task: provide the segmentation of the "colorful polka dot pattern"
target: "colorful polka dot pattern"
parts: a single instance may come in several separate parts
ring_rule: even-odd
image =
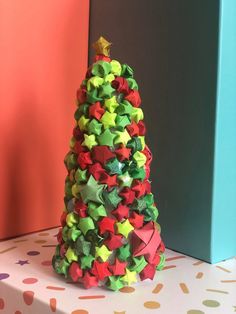
[[[50,257],[53,253],[57,239],[54,235],[58,233],[58,228],[49,230],[50,231],[32,234],[18,239],[14,249],[8,250],[13,247],[14,240],[8,240],[0,243],[0,283],[1,287],[0,302],[0,313],[8,314],[13,313],[21,314],[29,312],[36,313],[55,313],[60,311],[71,314],[92,314],[96,313],[109,314],[124,314],[140,312],[144,314],[153,313],[167,314],[172,313],[195,314],[207,314],[213,311],[215,314],[232,313],[236,311],[235,297],[236,293],[236,258],[216,264],[211,265],[166,249],[166,266],[162,272],[157,273],[153,281],[146,281],[132,286],[128,285],[122,286],[116,294],[106,290],[96,287],[91,290],[84,289],[69,278],[63,280],[52,270]],[[44,242],[36,241],[43,239],[52,246],[45,247]],[[38,252],[30,255],[29,252]],[[11,301],[14,295],[14,302]],[[170,296],[174,295],[170,300]]]

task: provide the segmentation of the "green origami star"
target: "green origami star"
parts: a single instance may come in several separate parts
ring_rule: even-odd
[[[89,229],[90,230],[96,229],[95,228],[95,226],[92,218],[90,217],[83,217],[85,218],[80,218],[79,221],[78,226],[81,231],[85,236]]]
[[[113,133],[109,130],[111,129],[106,129],[102,134],[97,137],[97,139],[100,145],[104,145],[112,147],[114,146],[114,139],[116,136],[117,135]]]
[[[141,256],[140,258],[133,257],[132,260],[134,264],[134,266],[133,264],[130,268],[130,270],[135,271],[138,273],[140,273],[145,267],[148,263],[146,261],[144,257],[145,256]]]
[[[113,93],[116,90],[109,84],[111,83],[105,83],[105,84],[100,86],[99,91],[99,97],[106,98],[111,98]]]
[[[127,261],[128,257],[130,257],[131,254],[130,249],[130,245],[129,243],[125,245],[124,245],[117,250],[118,252],[118,258],[123,261]]]
[[[120,130],[123,131],[125,127],[131,123],[130,120],[127,115],[118,115],[116,119],[116,123]]]
[[[77,183],[85,182],[87,181],[87,177],[86,172],[87,174],[87,169],[83,170],[82,170],[79,168],[78,168],[75,174],[75,179]]]
[[[97,121],[96,119],[92,119],[90,123],[89,121],[88,128],[87,126],[88,132],[89,134],[93,134],[100,135],[102,131],[102,124]]]
[[[131,114],[133,111],[133,106],[130,104],[131,103],[125,100],[123,100],[123,101],[116,110],[116,112],[120,114],[121,115],[125,114],[130,115],[131,115]]]
[[[116,96],[112,96],[114,97],[105,100],[105,107],[110,111],[108,112],[113,113],[119,105],[116,99]]]
[[[124,174],[118,176],[118,178],[120,182],[120,186],[124,187],[127,186],[125,187],[130,187],[132,183],[133,179],[129,174],[127,170]]]
[[[113,158],[115,159],[112,159],[108,162],[107,163],[105,166],[105,167],[109,172],[111,174],[122,174],[122,170],[124,166],[124,164],[120,162],[119,161],[117,158]]]
[[[97,221],[100,217],[104,217],[108,215],[107,214],[105,208],[102,204],[100,205],[96,204],[92,202],[89,202],[88,205],[88,212],[89,214],[93,219]]]
[[[86,239],[82,236],[80,236],[77,240],[75,244],[75,248],[77,255],[81,255],[82,254],[88,256],[90,252],[91,248],[91,242],[84,240]]]
[[[108,208],[112,208],[112,209],[116,208],[119,203],[120,203],[122,199],[118,194],[117,188],[115,188],[110,192],[104,191],[103,194],[104,199],[105,203]]]
[[[92,266],[91,267],[93,260],[94,262],[95,257],[91,255],[87,255],[89,256],[85,256],[81,257],[81,268],[83,269],[87,268],[91,268]]]
[[[98,184],[98,183],[91,174],[89,178],[89,179],[85,185],[80,186],[80,190],[79,191],[82,198],[83,202],[87,204],[89,201],[93,201],[99,203],[104,204],[104,202],[102,198],[102,194],[103,190],[108,186],[105,184]]]
[[[121,289],[121,288],[125,285],[121,282],[120,277],[116,276],[109,276],[109,284],[107,285],[109,289],[116,291]]]

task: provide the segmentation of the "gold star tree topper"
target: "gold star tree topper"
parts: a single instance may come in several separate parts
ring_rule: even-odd
[[[110,48],[112,44],[113,43],[108,42],[104,37],[100,36],[98,40],[92,45],[95,50],[96,54],[102,54],[108,57],[110,56]]]

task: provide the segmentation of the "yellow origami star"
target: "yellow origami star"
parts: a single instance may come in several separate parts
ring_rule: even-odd
[[[137,123],[141,120],[143,120],[144,116],[143,112],[141,108],[133,108],[132,112],[131,113],[131,119],[135,121]]]
[[[107,111],[103,114],[103,115],[101,119],[100,120],[104,126],[105,129],[112,127],[116,125],[115,121],[117,114],[115,113],[111,113]]]
[[[140,168],[145,165],[147,157],[146,159],[146,156],[144,154],[138,151],[136,151],[134,155],[133,156],[133,157],[137,163],[138,167]]]
[[[119,76],[121,75],[121,72],[122,68],[120,63],[116,60],[112,60],[110,63],[111,67],[111,71],[114,75]]]
[[[134,230],[134,228],[130,223],[128,219],[127,218],[124,222],[120,222],[116,223],[117,229],[119,234],[121,234],[126,238],[128,238],[129,233],[133,230]]]
[[[67,249],[67,251],[65,255],[69,263],[71,263],[73,261],[78,261],[78,257],[75,253],[73,249],[70,247]]]
[[[108,250],[108,248],[104,245],[100,246],[102,247],[95,247],[95,256],[96,258],[99,257],[101,258],[104,263],[109,257],[112,253],[112,252]]]
[[[110,55],[110,48],[112,44],[113,43],[108,42],[105,38],[101,36],[96,42],[92,45],[95,50],[96,54],[102,54],[109,57]]]
[[[118,135],[117,136],[114,141],[115,144],[117,144],[121,143],[125,145],[125,147],[127,143],[131,138],[129,134],[126,129],[123,131],[118,131],[114,132]]]
[[[72,227],[73,225],[78,223],[78,216],[77,216],[72,212],[68,214],[67,214],[66,218],[66,222],[69,227]]]
[[[91,134],[93,135],[90,135],[84,134],[84,141],[82,142],[82,146],[87,146],[91,151],[92,147],[98,145],[97,141],[96,143],[96,139],[95,135]]]
[[[102,85],[104,81],[103,78],[96,76],[95,76],[91,78],[87,81],[87,90],[90,91],[91,89],[91,85],[96,88],[97,88]]]
[[[119,105],[116,99],[116,96],[112,96],[114,97],[105,100],[105,107],[110,111],[108,112],[113,113],[115,110]]]
[[[120,280],[124,281],[129,285],[135,282],[137,282],[136,272],[134,271],[129,271],[128,267],[127,269],[126,267],[126,274],[120,278],[122,279]]]
[[[82,115],[80,119],[79,118],[78,123],[80,130],[84,131],[82,130],[86,130],[87,126],[87,125],[90,120],[84,117],[86,116]]]
[[[104,77],[104,82],[108,82],[111,83],[115,78],[114,74],[111,73],[107,75]]]
[[[142,147],[142,151],[144,149],[146,144],[145,143],[145,137],[143,136],[138,136],[139,140],[140,139]]]

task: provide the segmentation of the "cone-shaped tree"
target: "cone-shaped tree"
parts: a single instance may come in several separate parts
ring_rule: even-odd
[[[160,228],[157,222],[158,212],[151,189],[149,178],[152,155],[145,142],[145,126],[143,120],[143,112],[140,107],[141,101],[137,83],[133,77],[133,69],[126,64],[121,64],[116,60],[112,60],[109,55],[111,44],[102,37],[93,45],[96,52],[94,62],[87,72],[86,77],[82,82],[77,94],[78,107],[74,115],[76,122],[70,144],[70,150],[64,159],[68,174],[65,181],[65,195],[64,199],[65,207],[61,217],[61,228],[58,234],[58,244],[52,261],[55,271],[76,282],[80,282],[87,288],[99,285],[104,285],[113,290],[117,290],[138,280],[153,279],[156,269],[160,270],[164,264],[164,245],[160,237]]]

